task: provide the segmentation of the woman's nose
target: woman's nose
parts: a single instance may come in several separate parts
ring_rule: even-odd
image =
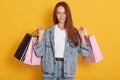
[[[61,13],[61,17],[64,17],[64,15],[65,14]]]

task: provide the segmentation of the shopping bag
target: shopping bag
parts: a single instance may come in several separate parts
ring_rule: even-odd
[[[85,36],[87,43],[89,43],[91,48],[90,55],[87,57],[83,57],[83,60],[87,62],[95,62],[96,63],[102,60],[103,58],[101,51],[98,44],[94,35],[88,35],[86,29],[85,30]]]
[[[33,65],[40,65],[41,61],[41,57],[36,56],[36,54],[33,47],[34,47],[34,45],[37,40],[38,36],[36,35],[37,31],[37,30],[32,33],[33,34],[26,33],[26,34],[23,39],[15,53],[14,56],[19,60],[26,64]]]
[[[26,53],[24,63],[32,65],[40,65],[41,58],[36,56],[34,49],[34,45],[37,40],[37,37],[32,36],[27,50]]]

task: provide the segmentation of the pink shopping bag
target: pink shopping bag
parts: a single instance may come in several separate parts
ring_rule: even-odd
[[[36,65],[40,65],[41,61],[41,58],[36,56],[34,49],[34,44],[37,40],[37,37],[33,36],[32,36],[27,49],[24,62],[25,64]]]
[[[90,44],[91,50],[90,55],[87,57],[83,57],[83,60],[87,62],[95,62],[96,63],[102,60],[103,58],[102,54],[98,45],[98,44],[94,35],[87,35],[87,31],[85,29],[85,33],[86,41]]]

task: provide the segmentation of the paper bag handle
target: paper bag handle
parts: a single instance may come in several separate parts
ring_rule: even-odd
[[[88,36],[88,32],[87,32],[86,28],[84,28],[85,32],[85,36]]]
[[[38,36],[39,32],[37,28],[36,30],[32,32],[33,37],[34,36]]]

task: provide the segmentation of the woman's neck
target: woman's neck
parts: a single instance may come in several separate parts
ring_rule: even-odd
[[[58,27],[62,30],[66,29],[65,28],[65,27],[64,23],[58,23]]]

